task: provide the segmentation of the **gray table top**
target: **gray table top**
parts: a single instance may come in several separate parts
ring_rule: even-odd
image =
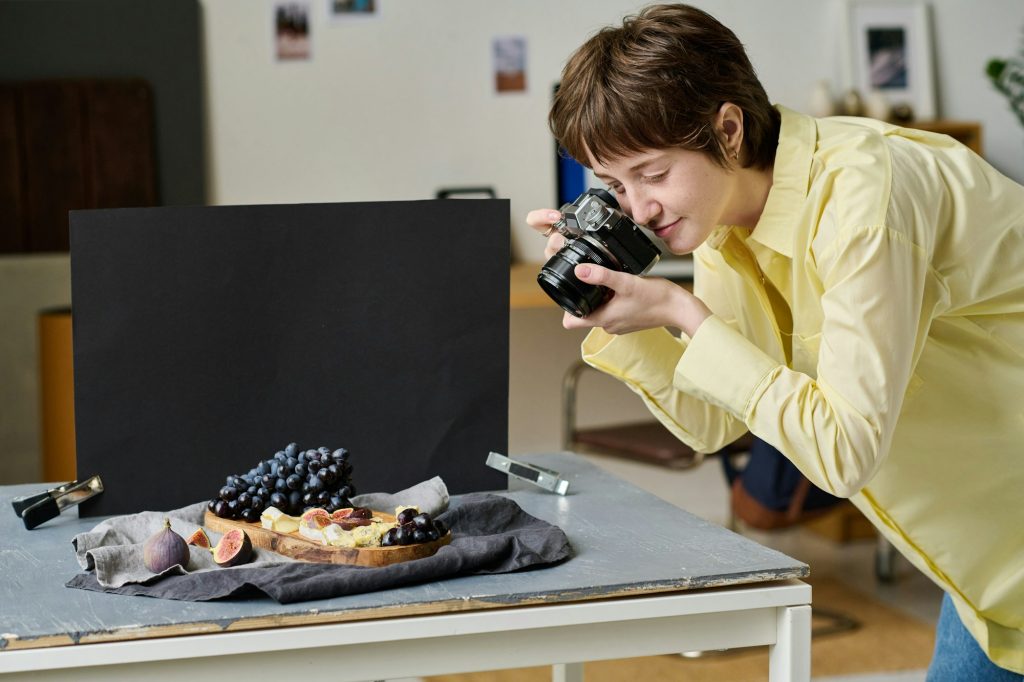
[[[430,606],[457,602],[482,608],[537,603],[551,603],[755,583],[803,577],[809,573],[807,565],[690,514],[598,468],[576,454],[558,453],[517,457],[558,471],[570,481],[569,495],[561,497],[530,486],[499,493],[515,500],[524,510],[564,529],[572,544],[575,556],[566,562],[546,569],[510,574],[469,576],[406,588],[293,604],[279,604],[266,597],[210,602],[186,602],[108,594],[63,587],[80,570],[70,540],[100,522],[100,518],[79,519],[72,509],[30,532],[11,511],[10,499],[42,490],[43,484],[0,486],[0,650],[155,636],[177,629],[192,632],[220,630],[250,619],[263,624],[309,624],[311,615],[324,622],[431,612]]]

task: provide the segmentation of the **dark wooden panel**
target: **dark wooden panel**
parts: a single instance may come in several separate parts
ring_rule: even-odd
[[[22,252],[28,249],[28,235],[23,215],[22,196],[22,167],[18,146],[19,142],[16,89],[12,86],[0,84],[0,253]]]
[[[79,85],[69,81],[24,83],[21,94],[21,117],[25,172],[24,201],[30,251],[67,251],[69,247],[67,214],[69,210],[94,207],[88,199],[91,193],[84,170],[87,164],[82,143],[85,133]]]
[[[154,151],[153,100],[150,86],[142,80],[96,81],[83,83],[83,102],[87,131],[85,146],[92,206],[101,208],[154,206],[158,201]]]

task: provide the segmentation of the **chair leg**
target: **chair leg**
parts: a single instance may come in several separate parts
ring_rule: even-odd
[[[897,553],[894,546],[890,543],[879,533],[876,549],[875,558],[875,572],[877,580],[884,584],[892,584],[895,580],[895,564]]]

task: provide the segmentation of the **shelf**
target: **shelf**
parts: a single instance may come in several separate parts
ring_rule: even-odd
[[[538,284],[536,279],[543,263],[517,263],[512,265],[510,271],[510,309],[556,308],[554,301],[545,294]]]

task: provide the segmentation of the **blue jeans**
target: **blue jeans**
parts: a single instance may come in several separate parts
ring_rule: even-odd
[[[999,667],[992,663],[961,622],[949,595],[944,595],[937,627],[935,650],[927,673],[926,682],[1024,682],[1024,676]]]

